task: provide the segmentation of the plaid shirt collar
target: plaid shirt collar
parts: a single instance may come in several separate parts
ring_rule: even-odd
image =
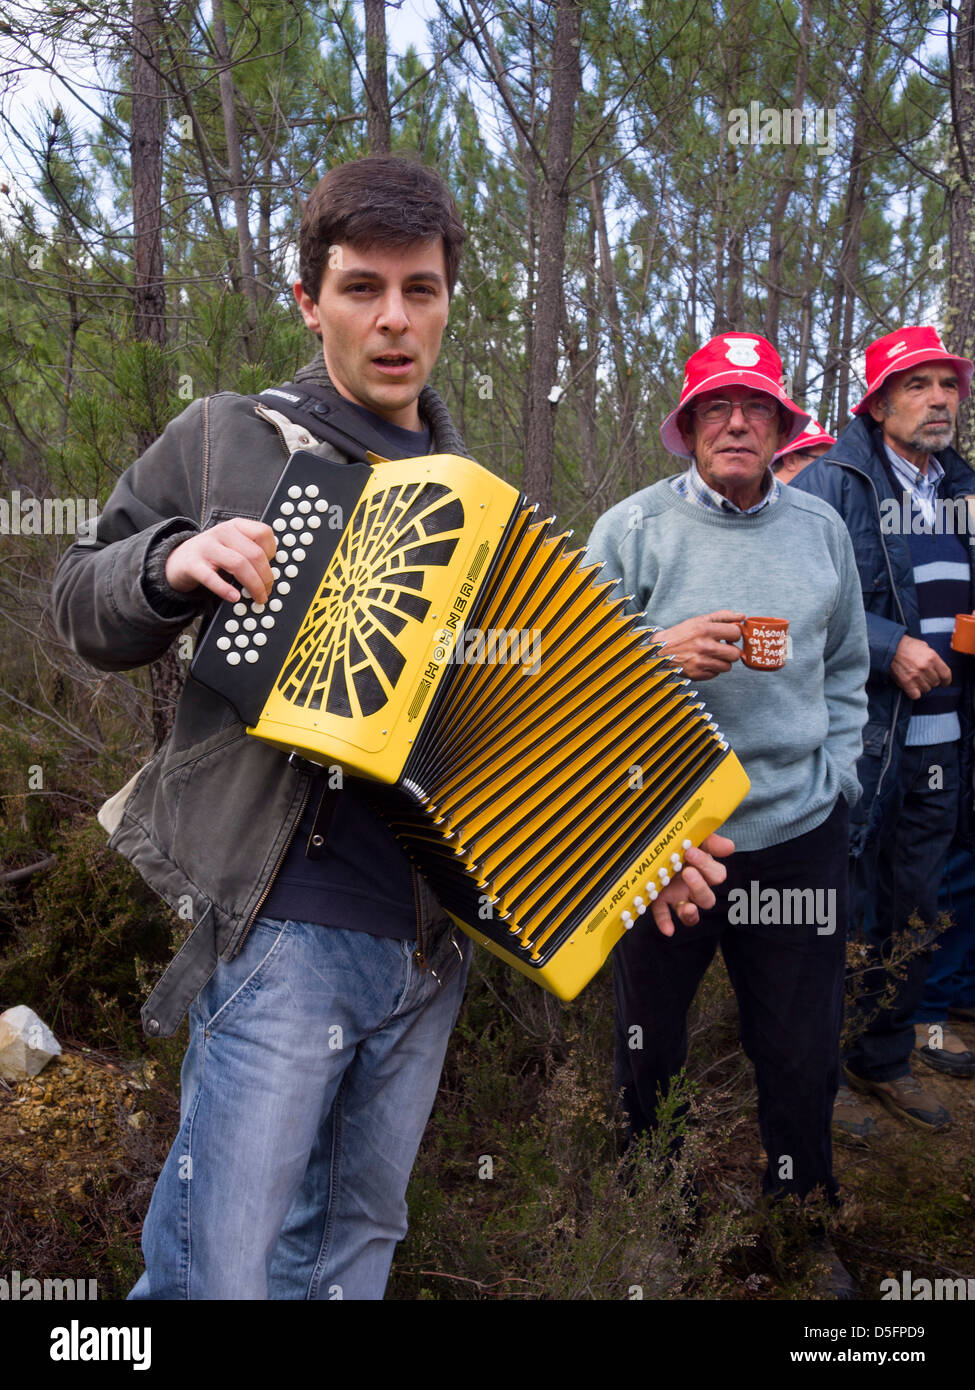
[[[740,515],[751,515],[776,502],[780,498],[781,486],[770,469],[766,470],[766,490],[761,500],[753,507],[742,509],[706,484],[696,467],[696,461],[692,460],[689,469],[684,473],[671,480],[671,486],[678,495],[709,510]]]
[[[898,480],[909,494],[921,513],[927,525],[933,525],[935,518],[935,504],[938,494],[938,488],[945,475],[944,468],[935,455],[929,455],[927,471],[923,473],[907,460],[898,454],[884,440],[884,447],[892,468]]]

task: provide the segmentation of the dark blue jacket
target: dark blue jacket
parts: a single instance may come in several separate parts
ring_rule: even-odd
[[[856,416],[829,452],[802,471],[790,486],[822,498],[842,515],[852,538],[865,607],[870,658],[868,721],[863,731],[864,751],[857,768],[863,794],[851,813],[851,850],[856,855],[881,831],[897,780],[913,703],[889,674],[891,661],[904,634],[921,639],[919,609],[909,542],[902,532],[902,494],[891,486],[880,428],[868,417]],[[974,727],[970,708],[974,682],[968,679],[963,690],[961,756],[962,765],[961,832],[968,838],[972,818],[971,740]],[[938,498],[952,499],[975,493],[975,473],[952,448],[936,453],[946,473]],[[975,544],[975,534],[969,531],[969,545]]]

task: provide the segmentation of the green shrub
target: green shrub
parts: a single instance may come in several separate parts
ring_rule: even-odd
[[[169,959],[172,949],[175,918],[120,855],[108,849],[105,833],[96,822],[65,825],[55,847],[57,862],[51,871],[30,881],[12,911],[13,927],[0,960],[0,1008],[26,1002],[55,1030],[98,1044],[108,1040],[130,1052],[138,1049],[138,1015],[148,975]]]

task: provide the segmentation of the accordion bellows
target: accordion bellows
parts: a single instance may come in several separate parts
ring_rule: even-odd
[[[374,801],[455,922],[479,942],[565,1000],[575,996],[682,863],[685,850],[723,823],[748,790],[748,779],[686,679],[659,651],[642,617],[627,615],[613,589],[517,491],[470,460],[445,455],[342,466],[299,452],[291,457],[263,518],[279,536],[274,591],[267,605],[222,604],[201,643],[191,673],[231,701],[253,736],[371,781]]]

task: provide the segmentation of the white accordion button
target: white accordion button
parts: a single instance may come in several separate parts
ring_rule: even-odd
[[[265,616],[260,619],[262,627],[269,629],[274,627],[275,623],[275,619],[270,616]]]
[[[272,597],[268,605],[272,612],[280,612],[283,606],[280,600]],[[268,624],[266,619],[262,620],[265,626]]]
[[[296,545],[296,538],[294,534],[289,532],[284,534],[281,539],[282,545],[290,547]]]
[[[278,516],[272,523],[272,529],[279,532],[284,531],[289,523],[283,518]]]
[[[674,853],[669,856],[672,864],[678,867],[681,865],[681,858],[678,854]]]
[[[624,928],[628,930],[634,926],[634,922],[631,914],[628,910],[624,910],[622,914],[622,920]]]
[[[250,639],[246,634],[240,634],[234,638],[235,644],[239,647],[247,647]]]
[[[306,552],[300,547],[296,547],[292,553],[292,557],[295,561],[302,562],[306,557]]]
[[[313,528],[317,528],[321,526],[322,522],[320,517],[316,515],[313,515],[307,518],[307,524]]]
[[[257,632],[253,639],[255,645],[262,646],[266,644],[267,640],[267,635],[263,632]],[[269,621],[273,622],[273,618]]]
[[[233,611],[236,616],[243,616],[248,611],[246,603],[240,602],[233,606]]]
[[[635,905],[639,914],[642,915],[647,911],[646,904],[640,896],[635,899]]]
[[[280,509],[282,516],[291,516],[295,510],[294,504],[286,501],[281,504]]]
[[[259,653],[251,648],[250,650],[246,651],[244,655],[247,662],[252,663],[257,662],[259,658]]]
[[[255,603],[251,605],[251,611],[255,614],[259,614],[263,613],[266,605],[262,604]]]
[[[239,664],[241,659],[240,653],[236,651],[230,651],[227,655],[226,660],[228,664],[235,665]]]
[[[225,624],[225,631],[229,633],[234,633],[238,631],[239,625],[235,619],[229,619]]]
[[[319,492],[319,487],[314,484],[310,484],[305,487],[305,495],[310,498],[314,498],[318,496]]]
[[[280,564],[285,563],[289,558],[289,552],[283,549],[277,551],[274,558]],[[276,578],[278,577],[272,568],[272,576]]]
[[[218,638],[216,644],[218,649],[226,651],[230,648],[231,644],[230,637],[223,636]]]
[[[284,573],[289,578],[294,578],[299,574],[298,566],[291,564],[285,566]]]
[[[300,545],[307,546],[312,544],[314,538],[312,533],[307,531],[302,533],[299,537]]]
[[[284,581],[280,581],[277,586],[277,593],[287,595],[290,591],[290,584]],[[274,608],[274,601],[273,599],[270,606]]]
[[[326,499],[319,499],[314,504],[316,512],[324,512],[328,510],[328,505]]]
[[[272,579],[276,580],[280,578],[280,569],[272,565],[271,570]]]
[[[243,620],[242,626],[245,631],[253,631],[257,626],[257,620],[252,617],[248,617]]]
[[[311,503],[305,500],[303,500],[297,504],[297,511],[300,513],[305,514],[309,513],[312,509]]]
[[[288,490],[288,496],[296,499],[302,497],[302,488],[297,485],[292,485]]]
[[[692,847],[692,842],[689,838],[682,841],[682,847],[685,851]]]

